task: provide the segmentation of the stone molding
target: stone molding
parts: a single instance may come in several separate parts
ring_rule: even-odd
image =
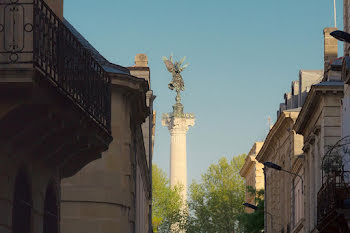
[[[133,111],[131,115],[135,121],[139,124],[143,123],[150,114],[150,107],[147,101],[147,97],[151,94],[148,83],[145,79],[138,78],[134,76],[127,74],[120,74],[108,73],[111,77],[112,88],[116,89],[124,94],[126,98],[130,101],[134,111]]]
[[[193,114],[184,114],[184,116],[182,117],[175,117],[171,114],[163,114],[162,119],[162,125],[167,127],[171,134],[186,134],[189,128],[189,126],[194,126],[195,122],[195,119]]]
[[[322,86],[318,85],[313,85],[308,95],[303,106],[294,126],[294,130],[299,134],[301,134],[305,136],[309,136],[308,135],[304,135],[309,122],[314,114],[315,110],[320,103],[322,97],[326,95],[338,95],[343,96],[344,90],[344,89],[343,85],[326,85]],[[319,128],[318,127],[313,130],[316,131],[321,128]]]
[[[250,169],[255,163],[256,159],[255,161],[255,156],[251,155],[249,155],[245,158],[245,162],[243,166],[240,171],[240,175],[243,177],[246,177],[247,175],[247,173]]]
[[[269,132],[261,149],[256,157],[256,160],[262,163],[265,162],[268,157],[271,157],[271,151],[275,151],[276,149],[272,148],[275,146],[280,143],[277,143],[277,138],[280,138],[281,135],[285,135],[286,134],[288,129],[292,129],[289,127],[292,126],[297,118],[299,113],[299,109],[295,109],[296,111],[287,110],[289,111],[283,111],[278,118],[276,122]]]

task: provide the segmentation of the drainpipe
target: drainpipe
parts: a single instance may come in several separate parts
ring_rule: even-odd
[[[138,191],[137,186],[137,137],[137,133],[136,126],[134,126],[133,129],[133,144],[134,154],[134,180],[135,178],[134,187],[135,192],[134,197],[134,209],[135,213],[134,226],[133,232],[136,233],[137,225],[138,222],[136,221],[138,220],[137,217],[138,212],[137,211],[137,191]]]
[[[152,136],[153,126],[153,100],[151,98],[150,104],[150,108],[149,125],[149,175],[151,183],[150,186],[150,191],[149,196],[150,200],[149,211],[149,233],[153,233],[152,216],[152,156],[152,150],[153,140]],[[154,96],[150,97],[152,98]]]

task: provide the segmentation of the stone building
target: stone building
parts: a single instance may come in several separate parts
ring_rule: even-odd
[[[90,163],[75,175],[70,178],[64,179],[62,183],[61,228],[64,233],[82,232],[87,233],[113,233],[118,232],[122,233],[135,232],[142,233],[151,231],[151,167],[153,142],[152,138],[153,126],[152,105],[154,97],[150,88],[150,73],[147,56],[139,53],[135,58],[135,65],[123,73],[110,73],[112,80],[112,115],[111,120],[113,141],[107,152],[103,153],[102,158]]]
[[[342,102],[342,137],[346,137],[346,136],[350,135],[350,124],[347,119],[350,119],[350,75],[349,77],[350,71],[349,73],[350,67],[350,43],[344,43],[344,57],[343,61],[341,78],[344,83],[344,96]],[[350,1],[348,0],[344,0],[343,3],[344,16],[343,20],[344,26],[344,31],[350,33]],[[349,164],[348,170],[350,170],[350,166]]]
[[[260,150],[263,144],[263,142],[255,142],[253,146],[249,152],[245,160],[245,162],[243,166],[240,171],[240,175],[245,179],[246,191],[245,198],[245,202],[255,205],[255,196],[250,194],[251,193],[247,192],[249,186],[256,190],[260,190],[264,189],[264,181],[263,168],[263,164],[259,163],[255,158],[258,153]],[[245,210],[247,213],[251,213],[254,211],[250,208],[246,208]]]
[[[300,70],[299,73],[299,79],[297,80],[292,82],[291,87],[291,92],[285,93],[284,96],[284,103],[281,103],[279,109],[277,113],[277,118],[281,112],[285,110],[290,109],[301,107],[302,107],[308,93],[310,89],[313,84],[321,82],[323,78],[323,75],[324,71],[322,70]]]
[[[296,123],[294,128],[296,132],[304,136],[304,145],[303,149],[304,153],[304,173],[305,189],[304,193],[305,203],[305,232],[315,232],[319,222],[318,228],[322,232],[339,232],[325,230],[321,224],[322,219],[318,212],[321,208],[320,203],[322,195],[328,195],[319,191],[323,184],[321,163],[323,158],[330,146],[334,145],[341,138],[341,99],[343,95],[343,86],[342,82],[335,82],[325,81],[312,87]]]
[[[305,191],[304,195],[305,201],[305,228],[307,232],[319,232],[323,233],[332,232],[348,232],[350,228],[348,223],[350,219],[350,206],[346,203],[350,198],[350,194],[346,180],[347,173],[345,169],[350,161],[342,161],[344,149],[341,144],[347,145],[341,139],[344,134],[344,122],[347,119],[345,101],[343,98],[344,92],[344,84],[347,74],[347,56],[341,58],[337,58],[332,49],[328,50],[327,46],[332,45],[332,47],[337,46],[337,41],[328,34],[337,28],[327,28],[324,30],[325,38],[325,66],[326,70],[322,82],[312,87],[301,112],[294,127],[296,131],[304,136],[304,155]],[[332,59],[328,59],[327,51],[331,51],[332,55]]]
[[[263,145],[256,158],[260,163],[268,162],[272,162],[282,167],[282,169],[290,171],[292,166],[291,162],[292,158],[296,157],[302,147],[300,138],[301,136],[296,134],[292,129],[301,108],[284,110],[279,116],[276,122],[268,134]],[[268,168],[266,168],[265,198],[266,214],[266,232],[291,232],[291,203],[293,190],[291,190],[293,179],[292,175]]]
[[[0,141],[1,160],[0,167],[0,233],[14,233],[33,232],[37,233],[80,232],[114,232],[151,232],[151,167],[155,117],[152,113],[152,105],[154,98],[150,85],[150,73],[146,54],[138,54],[135,59],[135,66],[127,68],[108,62],[63,16],[63,0],[11,1],[11,0],[0,1]]]
[[[349,43],[344,43],[344,56],[337,59],[337,41],[328,34],[338,29],[334,28],[327,28],[324,30],[325,40],[325,75],[321,83],[312,88],[295,126],[295,130],[304,135],[305,173],[305,223],[308,232],[349,232],[350,226],[350,207],[349,203],[350,197],[349,184],[350,176],[349,139],[350,135],[349,112],[350,105],[349,74],[350,68]],[[344,32],[350,32],[350,0],[343,0],[344,19]]]
[[[100,158],[103,151],[107,150],[112,139],[111,132],[111,108],[110,104],[111,92],[111,81],[104,67],[85,45],[80,42],[64,21],[62,15],[63,1],[32,1],[20,0],[16,1],[4,0],[0,2],[0,141],[0,185],[0,233],[9,233],[33,232],[38,233],[59,233],[61,179],[71,176],[92,161]]]
[[[304,230],[304,210],[303,181],[304,171],[302,158],[303,152],[303,136],[292,130],[312,85],[316,84],[322,81],[323,77],[323,70],[300,70],[298,80],[291,83],[291,91],[284,94],[284,103],[281,103],[277,114],[277,120],[266,137],[261,149],[256,156],[256,160],[261,163],[267,162],[271,162],[280,166],[283,170],[294,173],[295,175],[265,167],[266,171],[265,196],[265,209],[266,213],[265,222],[265,232],[291,232],[295,233],[302,232],[308,232]]]

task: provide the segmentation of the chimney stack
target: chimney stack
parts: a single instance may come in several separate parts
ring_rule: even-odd
[[[328,69],[329,64],[330,66],[331,61],[334,61],[338,56],[338,42],[335,38],[330,35],[330,33],[338,29],[334,27],[328,27],[323,30],[324,38],[324,69],[325,73]]]
[[[134,67],[148,67],[148,58],[146,54],[137,54],[135,57],[135,63]]]

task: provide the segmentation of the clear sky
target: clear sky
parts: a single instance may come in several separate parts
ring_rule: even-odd
[[[148,55],[151,70],[152,88],[156,96],[155,107],[157,114],[156,136],[153,161],[167,172],[169,171],[170,136],[167,128],[161,126],[161,114],[172,110],[175,94],[166,87],[172,77],[166,70],[161,58],[173,52],[178,59],[185,55],[190,65],[183,73],[186,89],[183,95],[183,102],[186,112],[193,112],[197,116],[196,125],[189,130],[187,139],[188,183],[195,179],[199,179],[201,173],[205,172],[209,165],[223,156],[230,157],[243,153],[247,153],[255,141],[264,139],[268,131],[268,115],[275,121],[279,103],[283,101],[283,93],[290,91],[291,81],[298,79],[298,70],[303,69],[323,69],[323,28],[333,26],[333,0],[179,0],[175,1],[161,0],[130,0],[126,1],[108,0],[66,0],[64,15],[95,48],[110,61],[125,66],[133,65],[135,53],[144,53]],[[337,26],[342,29],[342,0],[337,0]]]

